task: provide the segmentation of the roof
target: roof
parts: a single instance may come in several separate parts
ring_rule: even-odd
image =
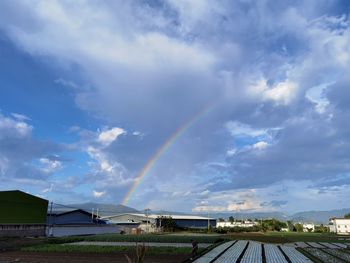
[[[6,191],[0,191],[0,199],[1,201],[9,199],[12,201],[14,201],[13,199],[14,197],[19,198],[20,196],[27,197],[24,199],[19,200],[24,203],[34,201],[34,202],[38,201],[39,202],[48,203],[48,200],[42,198],[25,192],[18,190],[8,190]]]
[[[215,218],[211,218],[199,216],[191,215],[167,215],[161,214],[163,215],[155,214],[150,214],[148,215],[140,213],[122,213],[124,214],[119,214],[107,216],[103,217],[103,218],[107,219],[124,215],[129,215],[139,217],[152,219],[156,219],[160,217],[164,217],[168,218],[170,217],[175,220],[216,220]]]

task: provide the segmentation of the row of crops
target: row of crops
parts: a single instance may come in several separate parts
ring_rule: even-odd
[[[309,248],[303,248],[305,251],[315,258],[322,261],[323,262],[335,263],[350,262],[350,254],[344,251],[337,249],[320,249],[308,247]]]
[[[148,235],[147,234],[143,235],[131,235],[109,234],[103,234],[105,235],[86,236],[64,237],[57,238],[53,238],[49,239],[49,243],[69,243],[83,241],[89,241],[112,242],[148,242],[171,243],[191,243],[191,239],[195,239],[199,243],[207,243],[214,244],[225,240],[218,235],[202,236],[194,236],[196,237],[191,236],[163,235],[156,235],[152,234]]]
[[[350,262],[350,253],[342,249],[325,248],[326,246],[316,243],[310,243],[309,247],[299,248],[299,250],[292,246],[268,244],[263,244],[252,241],[241,240],[235,241],[227,242],[217,247],[195,261],[195,263],[215,262],[216,263],[246,263],[250,262],[263,263],[263,262],[270,263],[313,263],[308,257],[321,262],[336,262],[334,263],[343,262]],[[326,244],[331,247],[332,247],[332,244]]]

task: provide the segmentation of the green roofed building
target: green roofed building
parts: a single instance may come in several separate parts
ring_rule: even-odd
[[[44,199],[34,196],[18,190],[12,191],[0,191],[0,236],[38,236],[45,235],[45,229],[48,201]]]

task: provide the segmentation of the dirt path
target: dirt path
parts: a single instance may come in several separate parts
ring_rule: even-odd
[[[30,252],[12,251],[0,253],[0,263],[18,262],[45,263],[108,263],[128,263],[124,255],[125,253],[102,254],[92,253],[48,253]],[[188,258],[188,255],[146,255],[145,259],[145,263],[160,263],[164,262],[171,263],[178,263],[183,261]]]

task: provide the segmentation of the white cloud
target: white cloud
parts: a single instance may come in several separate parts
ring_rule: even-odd
[[[251,211],[259,212],[266,211],[270,211],[273,209],[270,207],[264,207],[261,200],[259,200],[258,195],[256,190],[250,189],[251,190],[246,190],[223,192],[219,192],[213,193],[204,200],[206,202],[201,201],[193,207],[192,212],[214,212]]]
[[[20,121],[27,121],[32,120],[27,116],[22,114],[16,113],[11,113],[11,115],[15,118]]]
[[[121,128],[116,127],[114,128],[100,132],[98,136],[97,141],[107,146],[117,139],[117,137],[121,135],[126,133],[126,131]]]
[[[324,95],[326,90],[330,85],[334,84],[334,82],[328,82],[317,86],[313,87],[308,90],[307,91],[305,95],[306,98],[315,104],[315,110],[319,113],[321,114],[324,113],[329,105],[329,101],[327,99]]]
[[[6,117],[0,114],[0,138],[3,138],[9,136],[20,138],[22,138],[26,137],[30,135],[33,128],[32,126],[21,120],[14,119],[12,118]]]
[[[48,158],[40,158],[39,160],[41,164],[41,165],[40,169],[44,172],[50,174],[48,173],[52,173],[62,168],[62,164],[61,161],[57,160],[52,160]]]
[[[254,150],[255,149],[260,150],[266,149],[269,145],[270,144],[264,141],[260,141],[256,143],[252,146]]]
[[[287,105],[296,97],[298,90],[298,84],[292,81],[288,80],[283,81],[271,86],[268,85],[266,79],[260,79],[248,87],[248,92],[253,96],[260,97],[264,101],[270,100],[278,104]]]
[[[226,123],[225,126],[228,130],[232,136],[245,136],[256,137],[263,136],[267,135],[267,129],[255,129],[253,128],[249,125],[236,121],[230,121]]]
[[[106,194],[106,192],[102,191],[97,191],[93,190],[93,196],[97,198],[99,198]]]

